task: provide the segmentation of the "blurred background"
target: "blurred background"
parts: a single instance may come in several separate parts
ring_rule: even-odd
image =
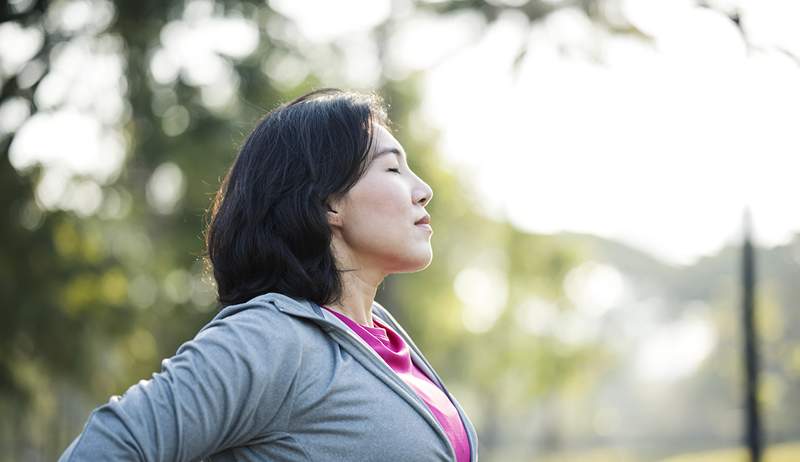
[[[238,148],[261,115],[280,103],[323,85],[377,92],[389,103],[396,136],[407,151],[411,167],[433,187],[434,263],[423,272],[389,277],[377,297],[404,324],[468,412],[480,433],[480,461],[745,461],[741,251],[743,211],[751,211],[756,265],[755,313],[761,371],[758,393],[768,461],[800,461],[800,216],[798,212],[800,77],[800,3],[793,0],[339,0],[212,1],[6,0],[0,12],[0,461],[53,461],[81,430],[91,410],[151,374],[217,312],[213,286],[201,263],[203,214]]]

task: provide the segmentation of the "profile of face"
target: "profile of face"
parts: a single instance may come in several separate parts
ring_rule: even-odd
[[[428,214],[425,209],[433,194],[431,187],[416,175],[408,166],[404,149],[385,127],[374,123],[373,142],[368,155],[368,167],[364,174],[350,190],[339,200],[329,202],[328,220],[333,230],[333,245],[337,258],[344,257],[346,266],[388,274],[419,271],[427,267],[432,259],[431,236],[433,231],[430,225],[415,224]]]

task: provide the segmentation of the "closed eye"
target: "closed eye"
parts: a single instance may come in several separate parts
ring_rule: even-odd
[[[391,171],[399,173],[399,169],[397,168],[391,168],[387,170],[390,171]]]

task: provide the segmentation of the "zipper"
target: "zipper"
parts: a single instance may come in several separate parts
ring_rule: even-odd
[[[370,346],[362,344],[363,340],[356,337],[356,334],[349,331],[342,332],[342,328],[324,319],[324,324],[330,328],[325,330],[336,338],[344,339],[353,345],[363,353],[371,358],[375,358],[380,365],[379,368],[383,368],[385,373],[394,383],[402,388],[416,402],[417,406],[423,413],[438,432],[441,439],[445,441],[452,459],[454,462],[457,460],[455,450],[446,433],[430,410],[427,405],[409,385],[397,375],[397,374]]]

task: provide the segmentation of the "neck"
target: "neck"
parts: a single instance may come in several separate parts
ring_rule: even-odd
[[[367,282],[356,271],[342,273],[342,278],[343,290],[341,302],[325,305],[332,309],[347,316],[362,326],[375,327],[372,318],[372,306],[378,286]]]
[[[359,324],[370,327],[375,327],[372,318],[372,306],[378,287],[384,279],[384,274],[358,262],[349,252],[335,252],[337,256],[337,263],[340,269],[350,270],[341,273],[342,283],[342,296],[339,302],[326,305],[328,307],[349,317]]]

